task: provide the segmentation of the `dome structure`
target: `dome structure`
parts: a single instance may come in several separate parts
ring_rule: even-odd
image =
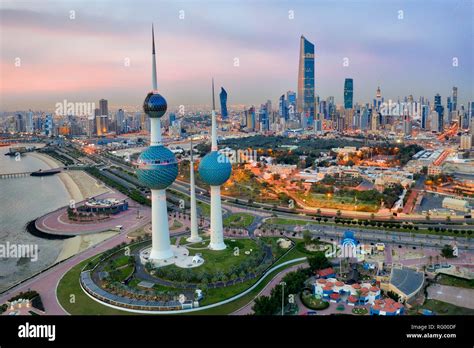
[[[219,186],[226,182],[230,178],[232,167],[229,159],[226,155],[222,154],[217,151],[212,151],[205,156],[201,161],[199,167],[199,173],[203,181],[211,186]]]
[[[160,118],[166,114],[167,108],[167,103],[164,97],[158,93],[150,92],[146,97],[143,104],[143,109],[146,114],[151,118]]]
[[[172,151],[161,145],[156,146],[151,146],[141,153],[138,160],[137,176],[140,183],[151,189],[159,190],[164,189],[171,185],[178,175],[178,163]]]

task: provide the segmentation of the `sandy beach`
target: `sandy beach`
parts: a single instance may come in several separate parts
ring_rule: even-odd
[[[83,171],[79,170],[72,170],[58,174],[58,176],[68,192],[71,200],[78,202],[92,196],[98,195],[110,191],[107,187]],[[56,168],[64,166],[62,163],[47,155],[39,153],[29,153],[29,155],[39,159],[45,163],[51,168]]]
[[[111,191],[105,185],[81,170],[71,170],[57,174],[66,189],[72,201],[79,202],[89,197],[105,193]],[[55,262],[58,262],[74,255],[92,246],[117,234],[118,232],[109,231],[111,232],[104,232],[88,235],[74,237],[64,241],[62,249]],[[51,168],[63,167],[64,165],[48,155],[39,153],[29,153],[28,155],[38,158],[45,163]]]
[[[93,234],[80,236],[76,236],[65,240],[61,252],[55,262],[58,262],[68,258],[88,248],[101,242],[114,236],[120,232],[114,231],[109,231]]]

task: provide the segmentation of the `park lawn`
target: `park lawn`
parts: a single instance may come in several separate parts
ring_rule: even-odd
[[[230,314],[241,308],[245,306],[252,301],[273,278],[279,273],[285,270],[285,269],[304,262],[305,261],[300,261],[285,266],[273,271],[254,289],[244,296],[229,303],[213,308],[197,312],[189,313],[189,315],[225,315]],[[279,264],[279,262],[271,266]]]
[[[336,209],[354,211],[373,212],[377,212],[379,208],[379,202],[369,202],[355,201],[354,197],[333,195],[329,200],[325,194],[311,193],[307,195],[303,193],[293,193],[300,200],[305,200],[305,204],[314,207]]]
[[[472,309],[461,307],[445,302],[432,299],[427,299],[422,308],[428,309],[434,312],[438,315],[474,315],[474,309]]]
[[[255,218],[253,215],[246,213],[236,213],[229,216],[224,219],[223,223],[225,227],[233,227],[244,228],[250,226],[253,222]]]
[[[221,271],[224,272],[228,271],[232,266],[243,261],[245,258],[251,256],[245,254],[245,251],[256,250],[259,248],[254,240],[248,239],[225,239],[226,249],[218,251],[214,250],[210,250],[204,247],[201,249],[188,249],[190,257],[199,253],[205,261],[201,266],[194,268],[190,268],[191,271],[202,272],[202,271],[209,272]],[[233,254],[235,248],[239,248],[239,253],[237,256]],[[174,265],[165,266],[170,269],[173,268],[178,269],[178,266]],[[200,243],[196,243],[192,246],[201,247],[201,242]]]
[[[90,259],[82,262],[74,267],[65,274],[58,284],[57,293],[58,301],[61,305],[69,314],[76,315],[133,315],[134,313],[114,309],[103,305],[93,300],[83,292],[80,286],[79,280],[81,271],[84,266]],[[206,310],[188,313],[183,315],[222,315],[229,314],[239,309],[252,301],[255,297],[268,283],[272,279],[279,273],[285,269],[294,265],[304,262],[305,261],[299,261],[278,269],[272,272],[253,290],[244,296],[227,304]],[[214,303],[243,291],[255,283],[258,279],[255,279],[229,287],[220,289],[209,289],[210,293],[206,299],[207,303]],[[290,254],[293,250],[286,255],[285,260],[280,260],[275,265],[290,260],[299,256],[299,254]],[[70,295],[75,295],[75,303],[69,303]],[[156,290],[170,290],[170,288],[163,287]],[[131,280],[137,284],[139,280]]]
[[[70,314],[77,315],[125,315],[134,314],[128,312],[115,309],[100,304],[93,300],[81,289],[79,281],[81,271],[84,265],[89,261],[85,260],[68,271],[62,278],[58,284],[56,292],[58,301],[63,308]],[[71,295],[74,295],[75,303],[70,303]]]
[[[130,263],[130,257],[125,255],[123,255],[113,260],[114,267],[117,268],[126,265]]]
[[[199,201],[197,201],[197,205],[200,210],[201,215],[206,216],[204,217],[209,217],[210,215],[210,205],[206,203]]]
[[[272,253],[275,259],[279,258],[284,254],[292,248],[291,244],[289,248],[285,249],[279,246],[280,245],[276,242],[280,239],[287,239],[283,237],[260,237],[261,240],[265,243],[272,246]]]
[[[286,225],[305,225],[313,223],[312,221],[306,220],[291,219],[279,218],[271,218],[265,221],[265,222],[269,224]]]
[[[226,287],[220,288],[216,288],[208,289],[206,293],[205,298],[201,301],[200,305],[203,306],[222,301],[244,291],[253,285],[258,279],[254,279],[248,280],[242,283],[238,283],[234,285]]]
[[[469,280],[460,278],[457,277],[444,274],[440,274],[437,278],[437,283],[444,285],[453,286],[457,287],[473,289],[474,287],[474,279]]]

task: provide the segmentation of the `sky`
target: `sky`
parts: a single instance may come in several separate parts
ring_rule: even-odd
[[[338,104],[342,103],[344,78],[354,78],[354,102],[371,102],[379,85],[386,100],[411,95],[433,98],[436,93],[440,93],[444,104],[454,85],[458,87],[458,105],[474,99],[474,0],[323,0],[301,1],[240,0],[134,1],[117,0],[49,1],[0,0],[0,111],[27,110],[53,110],[57,102],[97,102],[102,98],[108,99],[110,108],[139,106],[151,87],[151,22],[155,25],[157,56],[158,88],[170,106],[210,105],[210,82],[213,75],[217,87],[224,86],[228,93],[228,103],[232,105],[259,105],[269,99],[276,103],[280,95],[297,87],[299,41],[301,34],[315,44],[315,67],[316,93],[324,99],[334,95]]]

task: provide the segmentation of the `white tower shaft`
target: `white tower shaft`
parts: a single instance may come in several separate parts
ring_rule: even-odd
[[[171,248],[170,242],[168,218],[166,196],[166,190],[151,190],[152,216],[152,247],[149,258],[152,260],[161,260],[173,257],[173,252]]]
[[[150,145],[153,146],[161,145],[162,144],[161,123],[161,119],[159,118],[150,118]]]
[[[222,214],[221,199],[220,190],[220,186],[210,186],[211,196],[211,221],[210,232],[211,232],[209,248],[213,250],[222,250],[226,248],[224,241],[223,230]]]
[[[191,220],[191,236],[186,241],[193,242],[198,242],[202,240],[198,233],[197,209],[196,199],[195,186],[194,166],[193,157],[193,150],[192,139],[191,142],[190,166],[190,198]]]

